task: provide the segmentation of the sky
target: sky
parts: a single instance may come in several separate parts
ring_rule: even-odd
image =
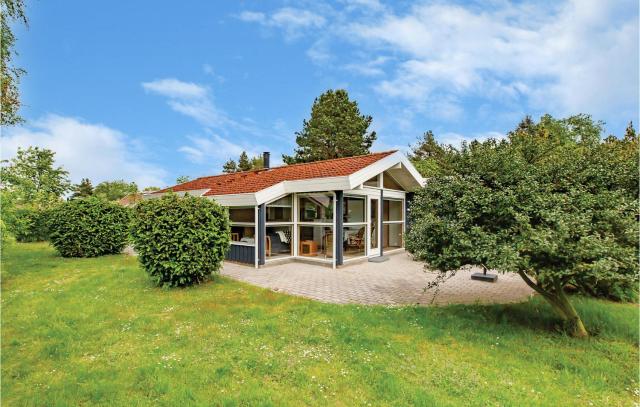
[[[433,130],[438,141],[458,145],[464,140],[504,137],[526,114],[537,118],[547,112],[559,118],[583,112],[605,122],[606,133],[621,136],[630,120],[639,123],[638,1],[483,1],[474,2],[346,0],[325,3],[317,1],[158,2],[154,1],[27,1],[28,28],[16,25],[18,64],[28,71],[21,83],[23,127],[2,128],[1,158],[12,158],[17,148],[35,145],[55,150],[57,163],[69,171],[73,183],[87,176],[95,185],[101,181],[123,179],[144,186],[171,186],[179,175],[195,177],[220,173],[223,162],[246,150],[251,156],[271,151],[272,165],[281,163],[281,155],[293,153],[296,133],[309,116],[313,99],[328,89],[345,88],[364,114],[373,116],[372,128],[379,135],[371,150],[406,149],[428,130]]]

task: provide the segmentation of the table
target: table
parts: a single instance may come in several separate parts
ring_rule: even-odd
[[[315,241],[311,240],[305,240],[300,242],[300,248],[299,255],[302,256],[312,257],[313,256],[317,256],[318,249],[317,244]]]

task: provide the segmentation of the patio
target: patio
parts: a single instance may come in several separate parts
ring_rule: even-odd
[[[431,305],[483,303],[510,303],[524,301],[534,293],[518,275],[500,275],[496,284],[471,280],[470,274],[479,270],[467,270],[461,271],[440,286],[439,292],[433,301],[434,288],[425,292],[424,287],[435,278],[436,273],[424,273],[421,263],[412,261],[408,254],[403,251],[389,256],[389,260],[381,263],[363,262],[345,265],[338,269],[300,262],[275,264],[259,269],[227,262],[221,271],[222,275],[258,286],[323,302],[342,304],[352,303],[372,305],[376,304],[389,305],[410,305],[414,304]]]

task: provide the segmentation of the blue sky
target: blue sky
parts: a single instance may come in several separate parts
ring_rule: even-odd
[[[329,2],[150,2],[27,1],[28,29],[16,26],[18,63],[28,71],[21,84],[26,126],[4,129],[2,137],[2,158],[11,157],[18,146],[39,145],[56,150],[58,163],[69,170],[74,181],[87,176],[95,183],[109,179],[135,180],[140,186],[172,184],[178,175],[200,176],[219,173],[223,162],[245,150],[254,155],[269,150],[278,163],[282,153],[291,153],[295,145],[295,131],[300,129],[315,97],[329,88],[346,88],[365,114],[371,114],[379,138],[372,149],[406,148],[430,128],[442,142],[457,144],[473,138],[502,137],[527,113],[537,117],[546,112],[560,117],[584,111],[606,122],[606,132],[621,135],[630,119],[638,124],[638,5],[636,1],[510,2],[383,2],[364,0]]]

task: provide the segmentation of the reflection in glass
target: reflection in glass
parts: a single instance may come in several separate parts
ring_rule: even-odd
[[[344,209],[343,223],[354,223],[365,222],[365,198],[345,197],[344,200],[343,211]]]
[[[266,222],[292,222],[292,196],[288,195],[271,203],[266,205]]]
[[[299,197],[299,221],[304,222],[333,223],[333,197],[331,194],[317,193]]]

